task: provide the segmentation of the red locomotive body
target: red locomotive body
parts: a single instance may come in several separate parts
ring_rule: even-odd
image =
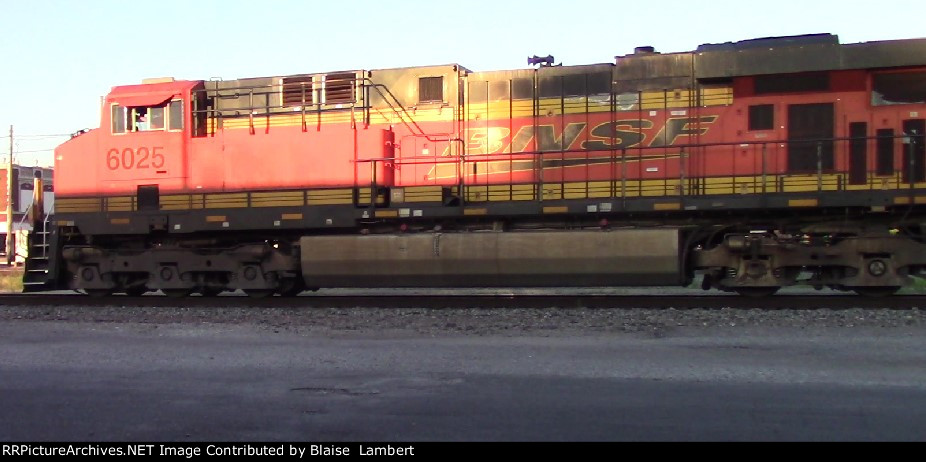
[[[97,294],[162,290],[172,295],[242,289],[253,295],[289,294],[320,286],[607,286],[633,284],[686,284],[702,273],[705,286],[757,295],[802,282],[871,294],[892,293],[926,268],[919,204],[926,202],[926,39],[841,45],[834,35],[816,35],[701,46],[694,52],[661,54],[645,48],[611,63],[475,73],[457,65],[341,72],[221,81],[157,81],[114,88],[105,101],[100,129],[76,137],[56,150],[55,262],[41,288],[65,286]]]

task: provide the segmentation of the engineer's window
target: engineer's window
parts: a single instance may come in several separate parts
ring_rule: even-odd
[[[131,123],[127,124],[129,128],[126,130],[137,131],[164,131],[165,129],[176,130],[182,129],[183,125],[183,110],[182,101],[178,100],[174,100],[157,106],[141,107],[133,107],[126,111],[126,117]],[[114,106],[114,133],[121,133],[116,130],[115,108],[119,106]]]

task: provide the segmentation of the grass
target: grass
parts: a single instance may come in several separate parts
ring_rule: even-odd
[[[23,289],[23,284],[22,282],[24,270],[20,267],[19,268],[15,267],[11,268],[3,267],[0,270],[0,293],[21,293]]]
[[[902,294],[918,295],[922,294],[926,294],[926,279],[918,277],[914,277],[914,283],[911,285],[902,289],[899,293]]]

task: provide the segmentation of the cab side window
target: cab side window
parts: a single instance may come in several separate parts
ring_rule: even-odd
[[[116,104],[111,105],[112,134],[143,131],[161,131],[168,130],[175,131],[182,130],[184,126],[183,117],[183,105],[182,100],[172,100],[161,105],[146,107],[141,106],[135,107],[126,107]]]
[[[148,131],[149,129],[148,108],[144,107],[137,107],[133,109],[133,113],[134,131]]]
[[[125,133],[126,131],[126,118],[127,108],[121,106],[117,104],[111,105],[112,134]]]
[[[164,105],[159,107],[153,107],[149,108],[148,113],[149,124],[148,129],[151,130],[162,130],[166,128],[165,121],[165,109]]]
[[[183,130],[183,105],[181,100],[171,100],[168,105],[168,130]]]

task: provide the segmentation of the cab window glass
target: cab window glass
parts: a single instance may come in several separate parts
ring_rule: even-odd
[[[154,107],[150,108],[148,112],[149,116],[149,130],[163,130],[165,127],[165,107],[161,106],[159,107]]]
[[[169,130],[181,130],[183,127],[183,110],[182,101],[174,100],[169,103],[168,126]]]
[[[132,131],[150,131],[150,120],[148,114],[148,107],[133,107],[132,112],[131,119],[134,130]]]
[[[126,130],[126,119],[125,121],[126,108],[119,105],[113,105],[111,108],[112,133],[124,133]]]
[[[182,128],[182,105],[180,101],[173,101],[156,106],[144,107],[135,107],[131,108],[130,118],[133,131],[162,131],[168,128],[168,123],[170,123],[170,129]],[[171,122],[167,119],[170,118],[172,113],[176,113],[176,121]]]

